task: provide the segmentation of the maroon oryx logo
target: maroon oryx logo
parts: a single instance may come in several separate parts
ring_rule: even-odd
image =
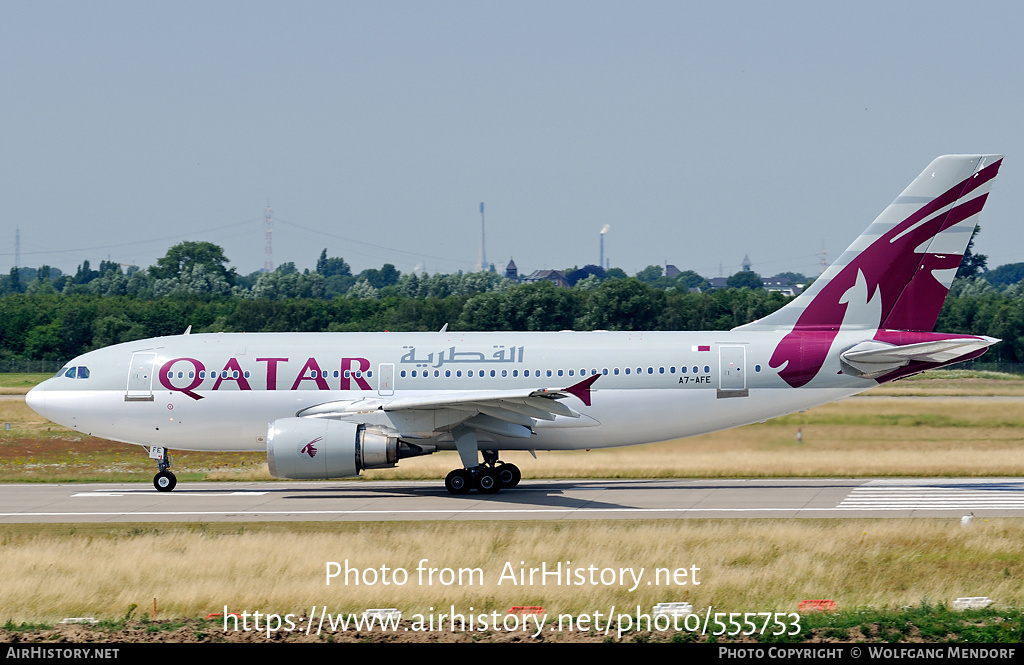
[[[318,437],[311,441],[304,446],[299,452],[301,454],[308,454],[309,457],[312,458],[317,454],[317,448],[313,445],[321,441],[323,437]]]

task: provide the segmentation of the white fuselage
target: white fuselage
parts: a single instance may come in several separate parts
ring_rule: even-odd
[[[763,331],[626,333],[597,331],[541,333],[304,333],[198,334],[142,340],[90,352],[70,361],[61,374],[42,383],[28,395],[30,407],[55,422],[95,436],[136,444],[182,450],[265,451],[268,424],[318,405],[337,403],[347,407],[345,419],[389,427],[408,440],[432,440],[440,450],[455,446],[441,418],[454,419],[460,411],[421,408],[391,412],[387,404],[407,398],[445,399],[477,392],[491,396],[500,391],[562,390],[596,373],[589,407],[572,395],[560,400],[581,416],[536,420],[528,438],[481,433],[480,449],[556,450],[622,446],[680,438],[763,420],[839,399],[877,385],[876,381],[841,374],[838,359],[832,354],[815,379],[802,388],[791,388],[767,362],[784,333]],[[835,346],[848,347],[871,337],[872,331],[841,332]]]

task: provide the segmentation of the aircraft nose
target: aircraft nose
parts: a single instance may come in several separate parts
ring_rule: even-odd
[[[25,399],[27,405],[38,414],[45,417],[45,394],[46,394],[44,386],[40,384],[30,390]]]

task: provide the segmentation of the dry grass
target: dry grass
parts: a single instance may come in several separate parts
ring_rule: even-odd
[[[202,615],[222,609],[302,613],[314,604],[353,612],[368,607],[398,607],[408,614],[455,606],[461,610],[502,611],[513,605],[541,605],[551,612],[583,612],[649,609],[656,602],[685,600],[725,611],[794,611],[800,599],[834,598],[843,609],[949,603],[956,597],[987,595],[1003,607],[1019,606],[1024,590],[1024,519],[993,519],[962,528],[956,520],[706,520],[630,522],[516,523],[368,523],[245,525],[229,524],[182,527],[106,525],[12,527],[3,534],[4,567],[0,582],[0,618],[16,621],[52,621],[67,616],[122,617],[133,603],[149,614],[155,596],[159,618]],[[519,567],[556,566],[560,561],[574,568],[644,568],[644,581],[637,590],[587,582],[573,586],[497,584],[506,563]],[[404,568],[409,575],[406,585],[325,584],[326,561],[346,562],[358,569]],[[421,584],[415,571],[422,558],[433,568],[480,568],[483,572],[483,584]],[[696,566],[699,585],[649,586],[655,568],[678,569]]]

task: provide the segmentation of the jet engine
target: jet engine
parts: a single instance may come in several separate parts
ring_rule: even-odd
[[[294,479],[324,479],[356,476],[364,469],[393,467],[400,458],[433,453],[433,449],[400,442],[396,431],[383,427],[329,419],[305,418],[283,418],[273,422],[268,426],[267,445],[267,456],[270,472],[274,477]]]

